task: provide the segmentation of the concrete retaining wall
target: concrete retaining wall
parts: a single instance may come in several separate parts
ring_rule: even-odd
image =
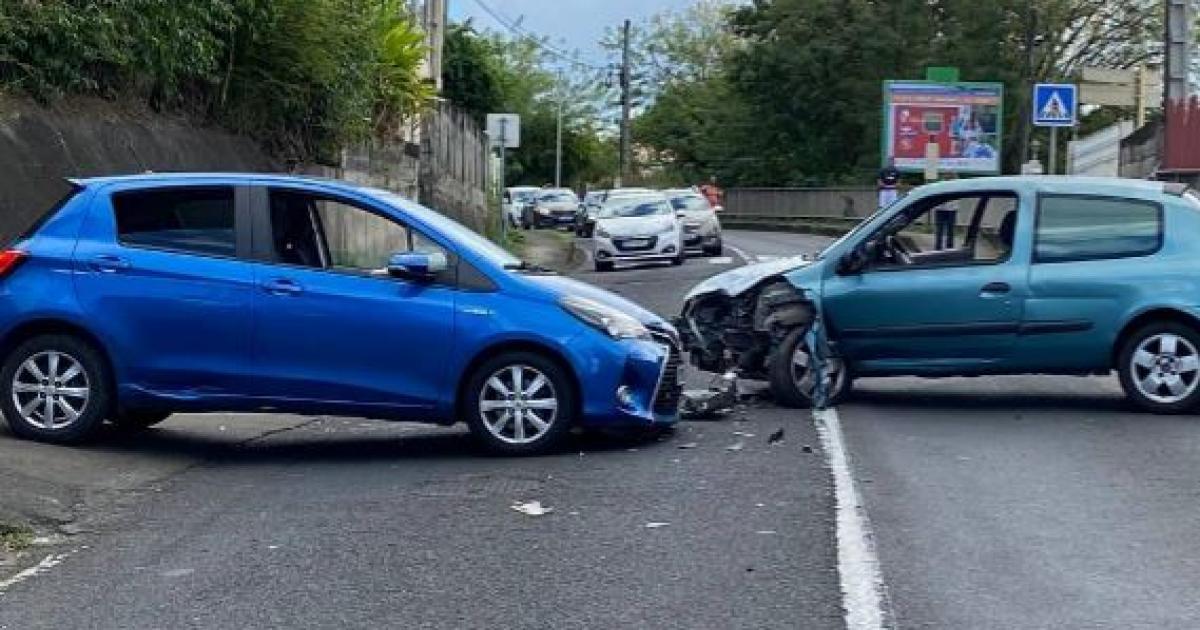
[[[0,97],[0,239],[6,241],[16,235],[66,192],[63,178],[136,173],[147,171],[277,171],[280,166],[262,151],[254,141],[213,128],[200,127],[186,118],[166,116],[101,100],[80,100],[49,108],[21,99]]]

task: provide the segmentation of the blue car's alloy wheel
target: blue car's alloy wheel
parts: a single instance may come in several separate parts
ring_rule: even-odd
[[[76,442],[88,438],[102,422],[109,411],[111,386],[107,364],[102,355],[90,344],[74,336],[51,334],[33,338],[19,345],[6,359],[0,375],[0,405],[11,429],[20,436],[59,442]]]
[[[91,389],[87,373],[80,361],[69,354],[54,349],[35,354],[24,361],[16,371],[11,386],[13,402],[24,421],[37,428],[49,430],[64,428],[77,420],[87,408]]]
[[[558,363],[538,354],[523,352],[514,352],[500,355],[486,362],[476,370],[465,393],[465,409],[468,423],[476,437],[492,450],[504,453],[530,453],[551,449],[573,423],[575,399],[571,381],[566,371]]]

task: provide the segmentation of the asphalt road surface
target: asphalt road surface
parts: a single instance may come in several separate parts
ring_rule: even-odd
[[[722,422],[685,422],[673,437],[648,443],[579,437],[563,455],[518,460],[480,456],[461,430],[320,417],[244,443],[163,426],[145,441],[145,457],[201,453],[202,463],[143,488],[90,532],[72,539],[59,563],[0,595],[0,628],[292,627],[528,628],[843,628],[830,474],[818,446],[808,415],[759,404],[746,407]],[[890,625],[900,628],[1200,628],[1200,558],[1195,542],[1200,520],[1200,418],[1160,418],[1130,412],[1112,378],[1039,377],[863,380],[839,410],[851,469],[873,532]],[[689,286],[706,276],[754,259],[815,252],[827,239],[794,235],[730,232],[730,257],[580,276],[671,315]],[[512,502],[537,499],[555,510],[545,517],[528,517],[509,509]],[[783,446],[767,447],[765,436],[781,427],[787,431]],[[137,446],[124,445],[123,457],[138,455]]]
[[[547,628],[843,628],[829,473],[815,436],[809,414],[751,405],[721,422],[685,422],[670,438],[650,442],[579,436],[565,454],[529,459],[496,458],[478,454],[463,430],[348,419],[314,418],[245,442],[187,429],[195,422],[165,423],[147,434],[143,443],[121,443],[122,458],[199,456],[199,463],[130,493],[130,498],[60,549],[46,570],[7,588],[0,598],[0,628]],[[604,274],[581,273],[582,278],[613,289],[671,316],[687,289],[702,278],[742,263],[735,255],[726,260],[693,259],[682,267],[656,266]],[[544,517],[525,516],[511,509],[512,503],[532,499],[554,509]],[[767,435],[785,428],[783,444],[767,446]],[[253,423],[262,419],[248,416],[220,423]]]

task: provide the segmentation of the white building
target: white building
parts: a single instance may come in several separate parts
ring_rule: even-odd
[[[1119,176],[1120,156],[1120,141],[1134,131],[1134,123],[1125,120],[1086,137],[1068,142],[1068,174],[1113,177]]]

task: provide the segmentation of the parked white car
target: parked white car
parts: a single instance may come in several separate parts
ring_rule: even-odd
[[[683,230],[681,222],[665,195],[655,193],[614,197],[605,202],[598,213],[593,234],[593,254],[596,271],[610,271],[616,262],[632,262],[663,261],[678,265],[684,262]]]
[[[723,252],[723,244],[719,219],[715,209],[704,195],[693,189],[678,189],[664,191],[675,211],[683,223],[685,248],[689,251],[700,251],[707,256],[720,256]]]
[[[502,207],[504,215],[508,220],[511,226],[516,227],[521,225],[522,212],[525,205],[531,203],[542,189],[538,187],[514,187],[506,188],[503,196]]]

